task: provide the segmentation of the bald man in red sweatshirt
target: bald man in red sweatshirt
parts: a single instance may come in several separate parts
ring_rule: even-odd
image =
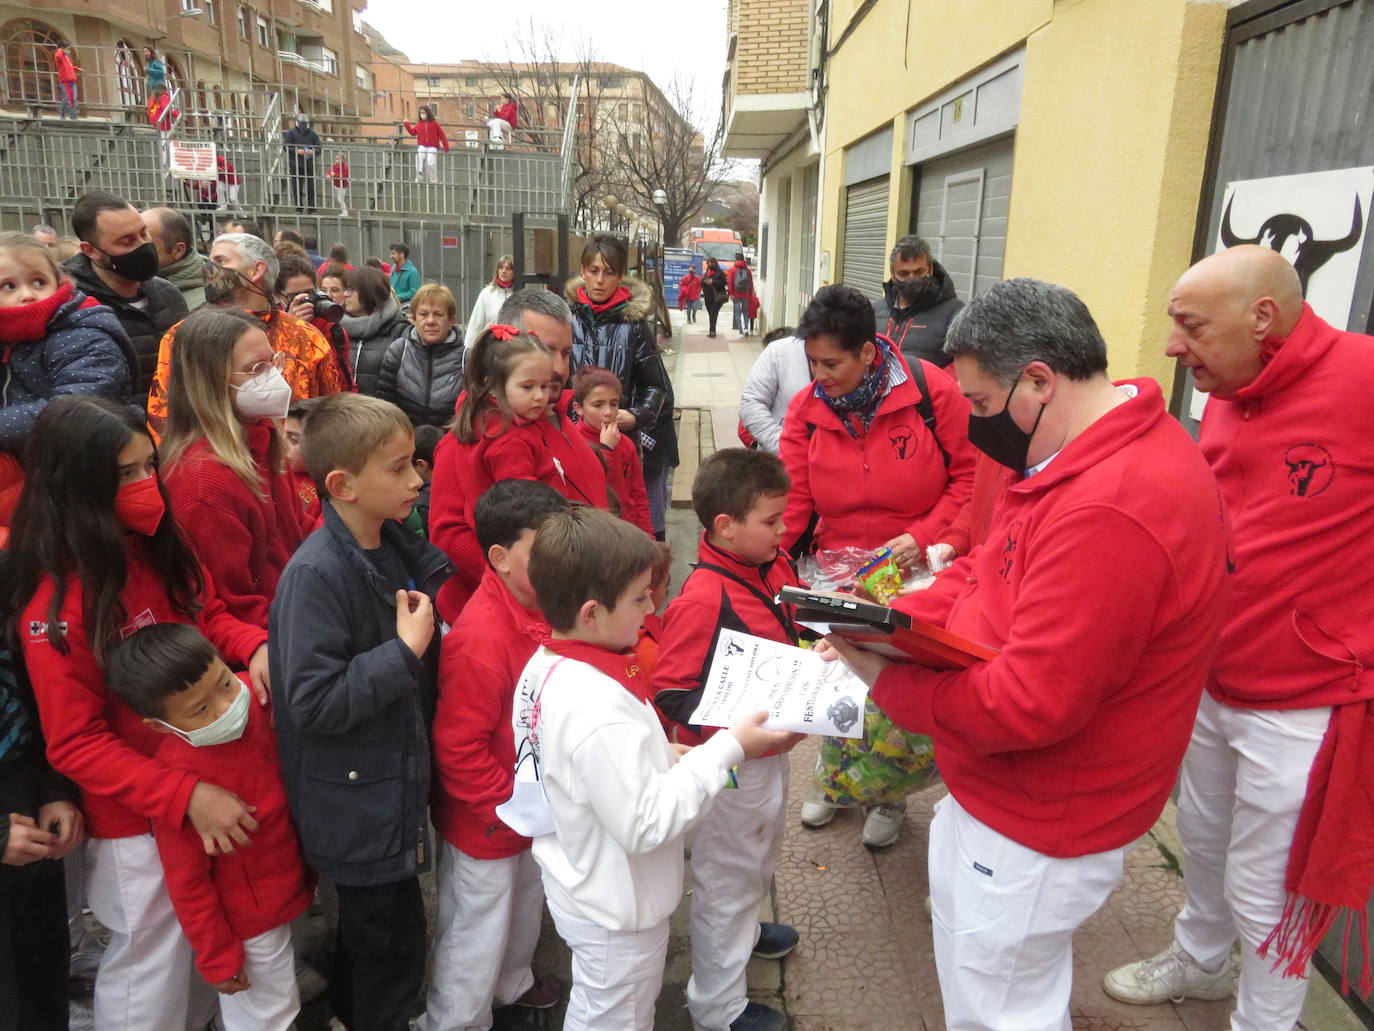
[[[1195,443],[1166,410],[1155,380],[1109,381],[1105,344],[1085,305],[1067,289],[1017,278],[997,285],[958,314],[945,339],[962,391],[971,403],[970,441],[1014,475],[995,511],[987,542],[943,572],[932,587],[894,603],[918,617],[1000,650],[996,657],[953,672],[891,662],[838,641],[834,647],[873,688],[873,700],[902,728],[931,735],[949,795],[938,803],[929,834],[929,864],[935,953],[947,1025],[959,1031],[1061,1031],[1069,1026],[1073,934],[1120,882],[1126,848],[1153,825],[1165,805],[1188,740],[1219,632],[1227,577],[1227,535],[1215,481]]]
[[[1287,260],[1265,247],[1242,245],[1208,257],[1189,270],[1172,290],[1169,311],[1173,324],[1166,353],[1191,370],[1198,389],[1209,395],[1199,436],[1203,453],[1214,470],[1235,531],[1234,593],[1180,779],[1178,828],[1183,847],[1186,900],[1167,951],[1109,972],[1103,988],[1121,1001],[1146,1004],[1187,997],[1221,999],[1238,990],[1232,1031],[1294,1028],[1302,1010],[1312,952],[1338,917],[1363,917],[1374,880],[1374,803],[1365,787],[1374,777],[1374,592],[1369,583],[1374,544],[1374,338],[1333,328],[1304,303],[1299,277]],[[1230,953],[1238,937],[1242,948],[1238,987]]]

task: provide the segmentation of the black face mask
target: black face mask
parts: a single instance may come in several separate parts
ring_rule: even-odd
[[[1026,472],[1029,448],[1045,407],[1043,403],[1030,432],[1021,429],[1013,419],[1009,410],[1011,398],[1020,380],[1013,386],[1002,411],[992,416],[969,415],[969,439],[972,444],[994,461],[1022,475]]]
[[[902,307],[914,307],[922,309],[932,306],[938,301],[941,291],[941,284],[933,275],[925,277],[913,277],[903,281],[894,280],[893,284],[896,295]]]
[[[159,268],[159,257],[155,244],[149,241],[124,254],[114,255],[104,251],[99,252],[109,261],[109,269],[122,278],[136,282],[145,282],[157,275]]]

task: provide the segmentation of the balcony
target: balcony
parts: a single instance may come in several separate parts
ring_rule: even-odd
[[[766,22],[766,32],[754,18],[738,19],[741,29],[730,36],[723,87],[723,118],[725,130],[721,153],[728,158],[764,159],[804,125],[813,101],[808,87],[809,75],[808,31],[804,5],[792,4],[784,11],[773,11],[785,23],[797,14],[796,24],[779,24],[777,16]]]

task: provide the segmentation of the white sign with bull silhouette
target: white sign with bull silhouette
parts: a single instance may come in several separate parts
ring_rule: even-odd
[[[1304,296],[1319,316],[1336,328],[1347,329],[1374,197],[1374,166],[1233,181],[1225,187],[1221,218],[1213,250],[1217,251],[1241,244],[1259,244],[1279,252],[1293,264],[1302,284]],[[1200,420],[1207,396],[1193,390],[1188,413]]]

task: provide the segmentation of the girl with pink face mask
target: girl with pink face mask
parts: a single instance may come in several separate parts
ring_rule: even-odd
[[[84,396],[52,400],[36,418],[26,452],[26,482],[13,519],[0,603],[33,682],[51,766],[81,788],[83,817],[91,840],[87,853],[87,896],[92,912],[113,934],[95,986],[95,1026],[114,1029],[188,1026],[188,1016],[207,1020],[215,999],[194,997],[192,954],[168,899],[151,827],[157,822],[178,826],[189,820],[212,855],[246,845],[257,826],[250,805],[216,785],[174,771],[153,757],[162,737],[105,688],[104,668],[115,646],[142,626],[160,622],[195,623],[228,661],[249,671],[259,705],[266,702],[266,632],[232,617],[215,595],[210,577],[177,531],[158,472],[158,455],[140,413],[128,406]]]

